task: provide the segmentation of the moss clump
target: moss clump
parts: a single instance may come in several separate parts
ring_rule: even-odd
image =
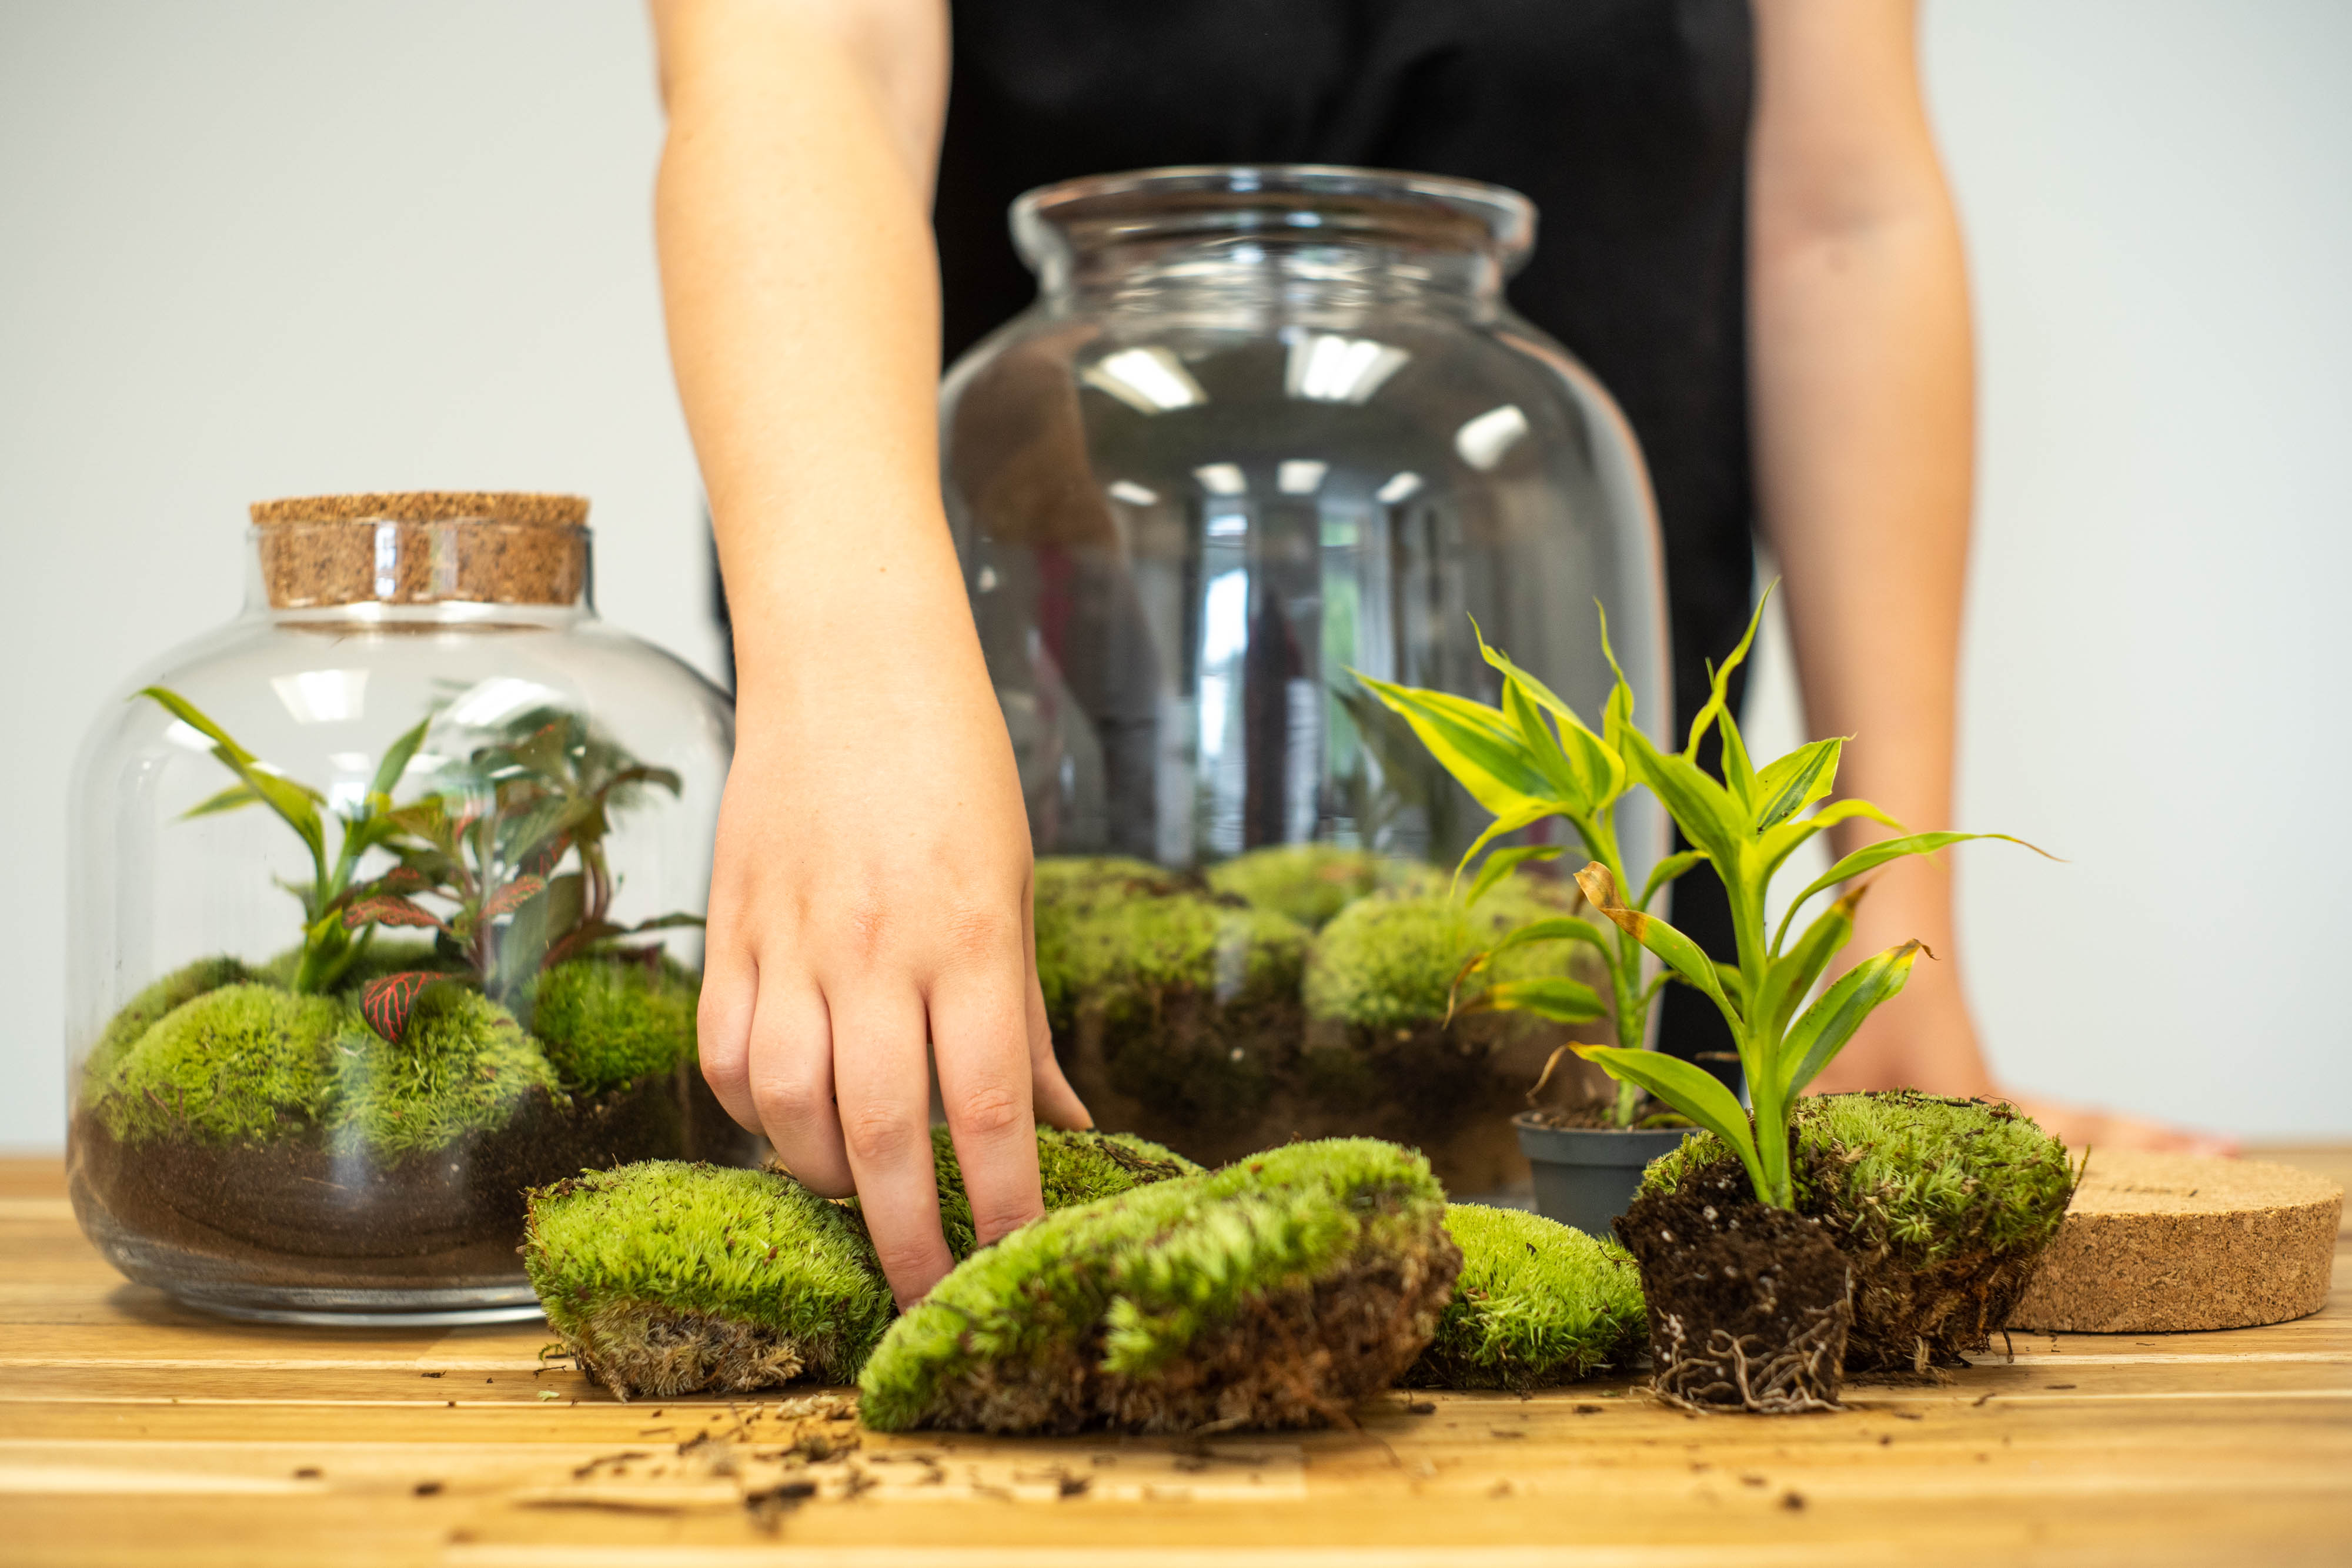
[[[1441,1316],[1433,1342],[1405,1376],[1409,1385],[1461,1389],[1529,1389],[1571,1382],[1639,1354],[1647,1329],[1638,1271],[1622,1248],[1528,1212],[1456,1203],[1446,1209],[1446,1228],[1464,1256],[1453,1300]]]
[[[1442,893],[1447,884],[1444,873],[1426,864],[1381,857],[1362,850],[1327,844],[1279,845],[1250,852],[1209,869],[1205,878],[1213,891],[1242,898],[1254,906],[1273,910],[1313,929],[1320,929],[1350,903],[1381,890],[1413,894]]]
[[[260,983],[236,983],[208,990],[163,1015],[105,1071],[92,1096],[95,1112],[113,1136],[129,1144],[169,1136],[215,1145],[263,1143],[314,1121],[331,1093],[333,1044],[351,1028],[365,1028],[350,1004],[330,998],[297,996]]]
[[[1039,978],[1057,1046],[1066,1061],[1086,1059],[1076,1075],[1138,1102],[1149,1133],[1182,1145],[1249,1127],[1271,1097],[1302,1031],[1297,990],[1310,934],[1297,922],[1137,862],[1118,861],[1045,862],[1039,863],[1035,923]]]
[[[1799,1213],[1822,1220],[1853,1270],[1853,1321],[1844,1361],[1850,1371],[1914,1369],[1958,1364],[1964,1353],[1983,1350],[2026,1286],[2042,1248],[2055,1232],[2071,1199],[2075,1175],[2063,1145],[2005,1104],[1899,1092],[1811,1096],[1795,1113],[1793,1143]],[[1738,1163],[1713,1135],[1700,1133],[1650,1166],[1642,1190],[1671,1194],[1700,1182],[1721,1179]]]
[[[332,1097],[326,1122],[332,1148],[394,1155],[442,1149],[466,1137],[508,1125],[534,1090],[553,1098],[560,1091],[556,1074],[540,1048],[504,1008],[455,984],[435,984],[419,998],[401,1042],[386,1042],[348,1009],[348,1021],[331,1049]]]
[[[696,1056],[698,977],[667,962],[658,967],[604,959],[583,959],[562,964],[539,976],[535,988],[530,1027],[566,1087],[595,1094],[650,1075],[668,1073]]]
[[[94,1097],[121,1057],[163,1016],[196,998],[226,986],[250,982],[258,977],[240,961],[226,955],[203,958],[171,972],[145,987],[111,1018],[85,1059],[82,1079],[85,1095]]]
[[[1200,1166],[1160,1145],[1131,1134],[1039,1128],[1036,1146],[1045,1208],[1049,1212],[1125,1193],[1143,1186],[1200,1172]],[[932,1133],[940,1214],[950,1250],[959,1261],[970,1256],[977,1245],[973,1218],[949,1129],[937,1126]]]
[[[803,1376],[844,1382],[854,1375],[891,1317],[892,1299],[862,1225],[851,1210],[819,1197],[785,1175],[656,1160],[581,1176],[530,1194],[523,1263],[552,1328],[590,1373],[625,1400],[636,1395],[667,1397],[704,1390],[739,1394]]]
[[[1563,901],[1532,885],[1506,883],[1466,911],[1444,894],[1377,895],[1350,904],[1318,937],[1305,969],[1304,997],[1308,1015],[1380,1030],[1444,1019],[1452,989],[1464,964],[1509,931],[1536,919],[1564,913]],[[1510,979],[1567,974],[1572,947],[1567,943],[1543,943],[1517,949],[1497,961],[1492,978]]]
[[[1444,1229],[1444,1196],[1421,1155],[1390,1144],[1353,1139],[1295,1144],[1211,1173],[1160,1183],[1051,1215],[972,1256],[887,1333],[860,1377],[862,1416],[873,1427],[1065,1432],[1097,1427],[1142,1432],[1192,1431],[1204,1426],[1309,1427],[1342,1418],[1349,1404],[1394,1379],[1425,1346],[1449,1295],[1461,1257]]]

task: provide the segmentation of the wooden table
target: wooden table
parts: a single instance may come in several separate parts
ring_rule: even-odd
[[[1541,1396],[1389,1396],[1351,1432],[1171,1440],[1021,1441],[862,1434],[838,1393],[760,1400],[617,1403],[572,1371],[541,1364],[543,1328],[395,1332],[259,1329],[197,1316],[111,1273],[75,1229],[55,1160],[0,1162],[0,1563],[455,1564],[476,1568],[926,1564],[948,1568],[1241,1563],[1370,1568],[1408,1563],[1672,1565],[1976,1563],[2352,1563],[2352,1270],[2317,1316],[2265,1329],[2162,1337],[2033,1335],[1945,1383],[1874,1382],[1850,1387],[1847,1413],[1797,1418],[1691,1417],[1658,1406],[1623,1376]],[[2352,1176],[2352,1148],[2265,1150],[2263,1155]]]

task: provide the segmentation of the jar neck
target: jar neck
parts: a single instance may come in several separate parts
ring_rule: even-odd
[[[1014,204],[1011,222],[1017,248],[1037,275],[1047,310],[1137,308],[1159,312],[1251,308],[1299,316],[1376,306],[1488,318],[1502,311],[1502,285],[1532,248],[1533,205],[1514,192],[1474,182],[1337,166],[1276,165],[1172,168],[1076,180],[1027,193]]]
[[[1181,314],[1192,309],[1246,308],[1285,315],[1310,316],[1372,308],[1420,309],[1475,319],[1489,319],[1503,308],[1504,264],[1492,253],[1358,238],[1333,241],[1247,235],[1147,238],[1082,248],[1068,245],[1039,256],[1040,297],[1048,311],[1104,310]]]

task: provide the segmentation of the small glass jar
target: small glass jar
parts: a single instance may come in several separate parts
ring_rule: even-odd
[[[1516,193],[1467,181],[1325,167],[1168,169],[1076,181],[1025,194],[1011,214],[1015,244],[1041,280],[1036,303],[954,365],[942,391],[943,482],[982,643],[1017,754],[1037,854],[1040,966],[1063,1056],[1098,1114],[1208,1159],[1305,1132],[1371,1131],[1421,1144],[1456,1187],[1476,1191],[1525,1177],[1507,1118],[1564,1031],[1524,1020],[1453,1019],[1424,973],[1483,945],[1488,915],[1446,909],[1443,874],[1489,820],[1356,675],[1499,700],[1473,625],[1595,723],[1610,680],[1595,601],[1649,726],[1667,722],[1668,660],[1659,533],[1643,460],[1624,418],[1590,371],[1507,306],[1502,285],[1532,248],[1534,209]],[[1664,818],[1637,800],[1620,837],[1643,866],[1663,850]],[[1412,904],[1350,912],[1359,897]]]
[[[301,1321],[491,1321],[537,1311],[518,1260],[523,1189],[583,1169],[654,1156],[744,1161],[755,1152],[702,1084],[693,1033],[712,831],[733,737],[729,701],[678,660],[599,622],[591,605],[586,502],[563,496],[436,493],[317,497],[254,507],[246,610],[236,621],[167,656],[94,722],[78,761],[70,842],[68,1014],[69,1191],[84,1230],[125,1275],[218,1312]]]

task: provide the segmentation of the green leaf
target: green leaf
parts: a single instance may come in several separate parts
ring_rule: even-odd
[[[189,809],[182,814],[182,821],[232,810],[261,800],[261,795],[246,783],[233,785]]]
[[[1601,737],[1604,745],[1622,758],[1627,756],[1626,733],[1633,728],[1634,696],[1631,686],[1613,651],[1609,636],[1605,608],[1596,596],[1594,602],[1599,621],[1601,649],[1614,676],[1614,683],[1604,704]]]
[[[1852,938],[1853,912],[1871,884],[1865,883],[1856,885],[1808,926],[1792,949],[1769,960],[1755,1011],[1766,1038],[1779,1040],[1788,1029],[1789,1020],[1832,957]]]
[[[1694,850],[1676,852],[1664,858],[1651,872],[1635,907],[1645,910],[1659,891],[1689,871],[1708,861],[1706,852]]]
[[[1903,833],[1905,825],[1865,800],[1850,799],[1834,802],[1803,821],[1783,822],[1764,831],[1758,841],[1754,860],[1759,870],[1759,882],[1768,883],[1791,854],[1812,837],[1832,826],[1858,818],[1872,820]]]
[[[1734,716],[1727,707],[1717,722],[1721,739],[1721,761],[1727,790],[1748,814],[1752,823],[1758,802],[1758,779]]]
[[[1495,708],[1445,693],[1402,686],[1351,672],[1387,706],[1405,720],[1431,755],[1482,805],[1499,816],[1554,793],[1554,786],[1508,717]]]
[[[1504,954],[1524,946],[1556,941],[1582,941],[1606,953],[1606,938],[1601,929],[1580,918],[1559,916],[1540,919],[1514,929],[1490,947],[1470,957],[1457,976],[1454,984],[1457,988],[1464,980],[1485,969]]]
[[[1561,804],[1547,800],[1522,801],[1516,810],[1499,814],[1473,841],[1457,863],[1454,878],[1457,883],[1464,870],[1495,840],[1522,830],[1549,816],[1564,813]]]
[[[1805,745],[1759,769],[1756,782],[1754,827],[1759,831],[1774,827],[1817,800],[1823,799],[1833,789],[1843,738],[1834,737]]]
[[[1709,700],[1693,718],[1684,755],[1694,760],[1708,727],[1729,713],[1728,686],[1730,676],[1746,657],[1757,635],[1765,607],[1778,582],[1768,583],[1756,605],[1742,637],[1720,666],[1710,666],[1711,692]]]
[[[324,835],[317,804],[323,799],[316,791],[270,771],[190,702],[167,688],[149,685],[140,691],[215,743],[214,755],[298,833],[323,870]]]
[[[670,928],[700,928],[707,925],[707,917],[681,912],[674,912],[642,921],[625,928],[625,934],[635,934]]]
[[[369,788],[366,802],[371,813],[380,813],[391,808],[391,793],[397,786],[408,765],[421,747],[432,720],[430,715],[396,739],[383,753]]]
[[[1580,778],[1524,686],[1507,678],[1503,689],[1504,711],[1514,724],[1528,757],[1551,782],[1549,791],[1579,810],[1591,810],[1591,781]]]
[[[2048,859],[2057,859],[2029,842],[2007,834],[1938,831],[1912,834],[1873,843],[1839,860],[1798,895],[1783,920],[1774,946],[1801,906],[1817,894],[1861,873],[1897,859],[1933,852],[1954,843],[1981,840],[1996,840],[2020,844]],[[1866,806],[1866,802],[1839,802],[1843,805]]]
[[[1465,907],[1475,906],[1481,897],[1510,874],[1522,863],[1553,860],[1563,852],[1561,846],[1533,845],[1509,847],[1496,851],[1486,858],[1465,900]]]
[[[1638,728],[1626,730],[1628,758],[1635,776],[1649,786],[1689,841],[1710,855],[1721,873],[1738,867],[1741,847],[1751,841],[1748,813],[1738,806],[1723,786],[1685,756],[1660,752]]]
[[[1484,658],[1510,682],[1517,682],[1531,700],[1551,713],[1560,725],[1557,743],[1577,777],[1589,810],[1596,810],[1622,795],[1628,782],[1626,765],[1615,749],[1591,730],[1579,715],[1544,683],[1513,663],[1508,656],[1486,644],[1474,616],[1471,622]],[[1627,701],[1630,711],[1631,693],[1627,688]]]
[[[1780,1049],[1783,1104],[1790,1103],[1837,1056],[1872,1011],[1901,991],[1917,955],[1927,950],[1916,939],[1864,960],[1834,984],[1794,1023]]]
[[[1607,1007],[1593,988],[1567,977],[1540,977],[1496,983],[1486,989],[1469,1010],[1510,1011],[1525,1012],[1563,1024],[1581,1024],[1604,1017]]]
[[[1741,1028],[1741,1018],[1719,984],[1716,967],[1696,942],[1663,920],[1623,904],[1612,875],[1605,866],[1595,861],[1577,873],[1576,881],[1592,905],[1666,964],[1675,973],[1715,1000],[1738,1036]]]
[[[1747,1112],[1729,1090],[1715,1076],[1696,1065],[1662,1052],[1620,1047],[1576,1046],[1577,1054],[1601,1066],[1613,1079],[1632,1082],[1719,1137],[1739,1155],[1759,1193],[1764,1190],[1754,1134]]]

